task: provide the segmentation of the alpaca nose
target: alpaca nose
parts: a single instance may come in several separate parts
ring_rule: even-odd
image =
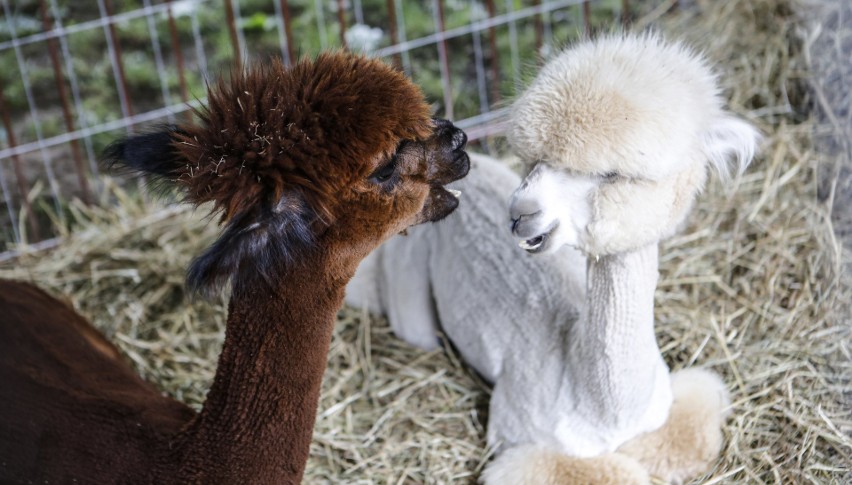
[[[526,237],[535,234],[531,234],[534,230],[534,221],[539,217],[542,212],[536,201],[529,199],[513,199],[509,207],[510,217],[510,227],[512,234],[518,237]]]
[[[453,152],[462,150],[465,146],[468,140],[467,136],[464,131],[456,127],[453,123],[448,120],[436,118],[433,118],[433,123],[436,129],[437,135],[439,137],[449,137],[451,140],[451,148]]]
[[[524,214],[515,217],[511,217],[510,227],[512,234],[518,237],[527,237],[534,233],[533,228],[535,219],[541,214],[541,210],[534,213]]]
[[[437,132],[440,134],[449,127],[451,127],[454,125],[449,120],[433,117],[432,122]]]
[[[517,227],[520,222],[521,217],[516,217],[518,218],[511,218],[511,225],[510,229],[513,234],[516,232]]]
[[[454,131],[452,134],[452,151],[458,151],[463,150],[467,142],[468,138],[465,132],[453,126]]]
[[[534,199],[513,197],[510,203],[509,211],[512,221],[519,220],[525,217],[531,217],[541,212],[539,205]]]
[[[434,134],[433,140],[437,145],[440,154],[429,167],[429,175],[433,183],[446,184],[464,177],[470,169],[470,159],[463,149],[467,141],[467,137],[465,133],[446,120],[433,118]]]

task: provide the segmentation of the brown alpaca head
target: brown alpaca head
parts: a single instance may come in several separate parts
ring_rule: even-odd
[[[181,187],[187,201],[196,205],[212,203],[212,212],[220,215],[225,227],[219,239],[189,267],[187,281],[191,290],[209,294],[232,278],[234,285],[273,281],[282,268],[313,251],[331,248],[335,251],[351,251],[354,258],[362,257],[388,236],[419,222],[439,220],[452,212],[459,202],[442,186],[465,175],[470,164],[463,149],[467,137],[447,121],[429,119],[429,110],[420,90],[403,75],[378,60],[345,53],[331,53],[287,67],[278,61],[232,73],[231,80],[221,80],[209,88],[208,106],[198,112],[202,123],[196,126],[171,127],[119,141],[107,148],[106,159],[154,177],[159,183]]]

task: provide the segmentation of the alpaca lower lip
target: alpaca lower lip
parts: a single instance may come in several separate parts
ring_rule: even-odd
[[[523,249],[529,252],[537,252],[543,245],[547,239],[547,235],[543,234],[531,239],[524,240],[519,243],[519,246]]]
[[[558,225],[559,224],[555,224],[545,232],[535,237],[523,240],[519,242],[519,247],[520,247],[530,253],[537,253],[542,251],[546,248],[552,234]]]
[[[454,211],[459,205],[458,191],[441,186],[437,185],[431,187],[430,194],[423,209],[419,215],[417,223],[428,222],[434,222],[442,219]]]

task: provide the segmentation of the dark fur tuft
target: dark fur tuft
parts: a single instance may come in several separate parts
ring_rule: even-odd
[[[149,132],[126,137],[116,141],[107,146],[102,157],[102,162],[106,168],[113,172],[145,176],[149,186],[158,192],[167,193],[176,186],[176,181],[186,164],[182,155],[175,147],[176,137],[183,132],[174,125],[163,125]]]
[[[171,178],[180,173],[181,169],[185,164],[180,153],[173,145],[176,136],[182,132],[175,126],[169,124],[150,132],[126,137],[110,144],[104,151],[103,160],[107,167],[111,169],[124,169],[142,175],[151,175],[156,177]]]
[[[278,210],[265,209],[258,217],[247,212],[239,214],[230,219],[216,242],[202,254],[194,259],[188,268],[186,281],[189,292],[207,298],[212,297],[230,281],[234,288],[259,285],[273,287],[278,275],[308,250],[315,240],[311,225],[317,218],[298,197],[286,197],[277,204]]]

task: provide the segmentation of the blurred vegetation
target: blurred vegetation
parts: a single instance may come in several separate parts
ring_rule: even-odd
[[[0,81],[19,144],[36,141],[36,120],[44,138],[67,132],[46,40],[21,46],[18,53],[10,46],[0,52]],[[166,72],[158,71],[147,15],[115,23],[132,111],[138,114],[182,101],[177,63],[166,12],[151,15]],[[543,47],[536,51],[536,18],[523,19],[515,23],[519,65],[514,65],[509,24],[496,27],[499,99],[494,99],[491,63],[495,61],[487,30],[480,33],[490,107],[505,105],[516,93],[516,82],[530,78],[539,62],[583,32],[582,9],[578,4],[541,16]],[[234,50],[223,0],[173,0],[172,11],[185,68],[189,100],[205,98],[205,78],[226,75],[234,63]],[[78,85],[82,113],[72,104],[75,129],[80,129],[82,117],[88,127],[123,118],[105,27],[98,25],[66,36],[72,67]],[[341,46],[336,0],[289,0],[295,55],[302,56]],[[237,23],[244,40],[243,62],[255,62],[282,55],[275,0],[232,0],[238,11]],[[460,120],[483,112],[477,82],[473,33],[447,40],[454,119]],[[434,104],[436,116],[446,112],[437,45],[432,44],[405,52],[403,65]],[[18,0],[10,3],[11,15],[0,20],[0,42],[31,35],[43,32],[40,0]],[[433,34],[436,30],[432,0],[397,2],[397,17],[404,19],[405,38],[412,40]],[[359,29],[377,37],[375,49],[392,45],[386,0],[361,0],[364,24],[371,29]],[[45,0],[46,5],[57,4],[61,24],[67,28],[95,21],[103,17],[98,1]],[[479,0],[444,0],[445,29],[459,28],[487,17],[486,2]],[[73,166],[69,145],[59,146],[50,152],[66,199],[80,194]],[[607,29],[619,20],[621,0],[597,0],[592,3],[592,26]],[[149,5],[162,8],[163,0],[110,0],[113,15],[129,13]],[[40,152],[23,155],[30,185],[44,176]],[[353,44],[369,43],[369,39],[357,39],[353,1],[345,1],[347,26]],[[539,3],[528,0],[494,0],[497,15],[506,14],[508,3],[515,11]],[[0,211],[0,251],[13,238],[6,208]],[[94,154],[99,152],[125,129],[94,135],[91,139]],[[28,103],[18,57],[22,57],[35,105],[35,119]],[[65,59],[60,53],[66,91],[71,99],[71,87]],[[0,148],[8,148],[8,135],[0,129]],[[8,180],[11,174],[10,160],[0,160]],[[163,80],[170,99],[163,100]],[[631,4],[649,3],[635,0]]]

